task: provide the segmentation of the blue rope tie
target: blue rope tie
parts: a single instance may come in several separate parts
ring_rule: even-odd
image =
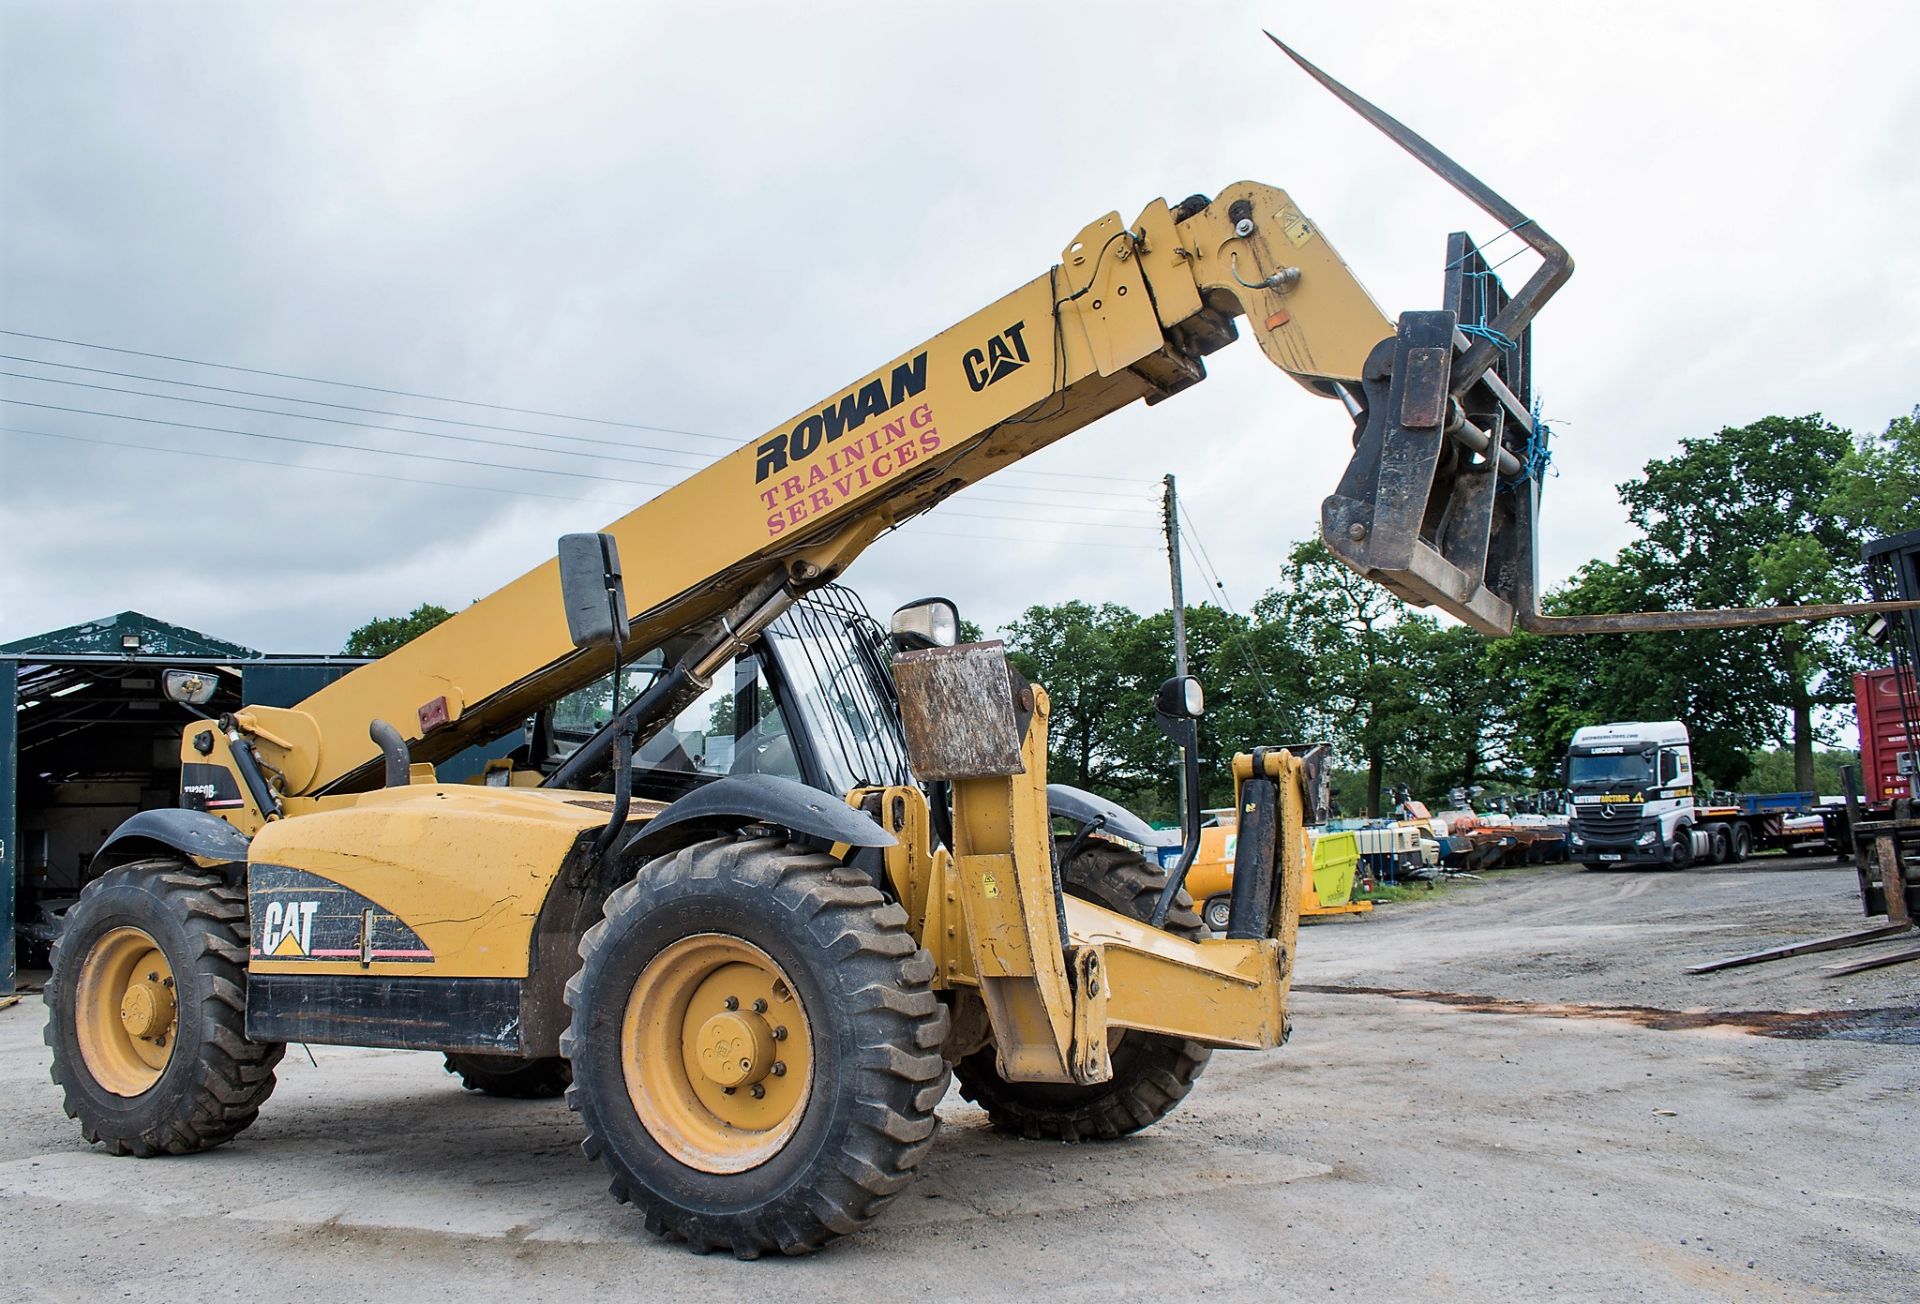
[[[1485,326],[1466,324],[1461,324],[1456,328],[1469,337],[1489,341],[1504,350],[1513,351],[1519,348],[1518,343],[1510,337],[1499,331]]]
[[[1551,435],[1550,427],[1542,417],[1537,397],[1532,412],[1532,431],[1528,443],[1522,472],[1520,479],[1542,483],[1549,470],[1552,458],[1549,446]]]

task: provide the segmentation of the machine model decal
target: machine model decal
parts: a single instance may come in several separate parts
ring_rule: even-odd
[[[975,392],[979,392],[1016,371],[1031,360],[1023,335],[1025,322],[1021,321],[1013,324],[991,339],[985,347],[968,350],[963,357],[963,366],[969,386]]]
[[[923,351],[907,362],[894,367],[886,380],[877,375],[848,391],[842,398],[803,418],[791,431],[762,442],[756,449],[755,483],[763,482],[772,475],[812,456],[824,444],[832,445],[846,435],[861,429],[869,419],[886,413],[922,393],[926,385],[927,353]]]
[[[181,787],[182,805],[187,809],[206,812],[243,808],[246,803],[239,789],[237,777],[225,766],[201,763],[185,763],[181,770]]]
[[[249,871],[249,911],[252,931],[251,954],[253,959],[330,961],[359,960],[364,966],[376,962],[432,962],[434,955],[421,938],[394,914],[358,893],[313,873],[290,867],[256,864]]]

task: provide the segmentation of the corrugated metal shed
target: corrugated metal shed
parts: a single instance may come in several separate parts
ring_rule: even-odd
[[[365,662],[361,658],[267,656],[240,644],[134,611],[124,612],[0,645],[0,698],[13,709],[0,711],[0,994],[14,990],[17,924],[33,939],[43,924],[43,905],[78,891],[93,850],[113,827],[137,810],[173,805],[178,799],[178,736],[191,714],[164,696],[161,671],[187,665],[213,670],[220,687],[207,710],[214,715],[250,703],[288,707]],[[37,960],[43,948],[28,947]]]

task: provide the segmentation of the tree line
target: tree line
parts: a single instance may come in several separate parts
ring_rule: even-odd
[[[1852,673],[1887,661],[1853,622],[1670,634],[1486,638],[1421,613],[1347,569],[1315,538],[1292,547],[1274,584],[1245,615],[1202,606],[1187,609],[1190,668],[1207,686],[1202,799],[1214,806],[1231,801],[1230,750],[1250,743],[1331,742],[1338,762],[1335,801],[1346,813],[1380,813],[1399,784],[1430,798],[1473,785],[1551,786],[1574,728],[1603,720],[1678,718],[1689,725],[1698,770],[1722,788],[1791,775],[1794,790],[1833,792],[1832,760],[1815,745],[1836,740],[1830,709],[1852,702]],[[1688,440],[1617,488],[1637,536],[1612,558],[1591,561],[1541,603],[1552,614],[1848,601],[1864,598],[1863,542],[1920,526],[1920,408],[1876,433],[1853,435],[1818,416],[1767,419]],[[1165,815],[1176,801],[1165,741],[1147,713],[1153,691],[1173,668],[1171,611],[1141,614],[1120,605],[1075,601],[1031,608],[1001,629],[1015,663],[1053,698],[1050,775]]]
[[[1814,749],[1836,732],[1823,710],[1850,704],[1852,672],[1887,661],[1849,621],[1775,629],[1547,638],[1521,634],[1494,642],[1421,613],[1352,573],[1315,538],[1291,547],[1274,584],[1245,615],[1203,605],[1186,609],[1190,667],[1207,688],[1202,769],[1203,801],[1219,806],[1231,801],[1230,752],[1241,745],[1329,741],[1337,754],[1335,802],[1344,813],[1380,813],[1398,786],[1437,800],[1454,788],[1554,786],[1560,758],[1575,727],[1604,720],[1675,717],[1689,724],[1697,769],[1719,787],[1758,783],[1773,791],[1790,775],[1793,790],[1835,791],[1834,756]],[[1863,597],[1862,543],[1920,527],[1920,407],[1876,433],[1853,435],[1817,415],[1767,419],[1688,440],[1617,489],[1638,536],[1612,558],[1591,560],[1541,603],[1552,614],[1844,601]],[[1031,608],[1001,628],[1014,664],[1051,693],[1050,776],[1096,790],[1158,817],[1175,812],[1175,771],[1148,704],[1173,667],[1171,610],[1142,614],[1120,605],[1073,601]],[[351,632],[345,653],[381,657],[453,614],[425,603],[405,616],[379,618]]]

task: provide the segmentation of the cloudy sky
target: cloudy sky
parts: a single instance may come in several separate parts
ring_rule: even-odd
[[[1542,578],[1551,583],[1627,538],[1613,486],[1682,438],[1773,413],[1821,412],[1849,427],[1876,428],[1920,399],[1920,78],[1913,69],[1920,10],[1911,4],[1165,5],[216,4],[0,0],[0,328],[0,618],[0,641],[130,607],[271,651],[335,651],[353,625],[427,601],[462,606],[544,557],[560,532],[591,528],[1046,269],[1085,222],[1250,177],[1287,188],[1391,312],[1437,306],[1446,233],[1496,234],[1490,223],[1288,65],[1258,34],[1267,25],[1476,170],[1572,248],[1580,270],[1536,329],[1536,375],[1560,437],[1543,530]],[[1030,603],[1076,598],[1164,604],[1154,482],[1172,471],[1229,596],[1242,610],[1273,581],[1290,541],[1308,535],[1346,459],[1349,424],[1337,405],[1308,398],[1244,342],[1209,360],[1213,378],[1168,404],[1118,413],[875,546],[851,574],[876,609],[941,590],[990,628]]]

